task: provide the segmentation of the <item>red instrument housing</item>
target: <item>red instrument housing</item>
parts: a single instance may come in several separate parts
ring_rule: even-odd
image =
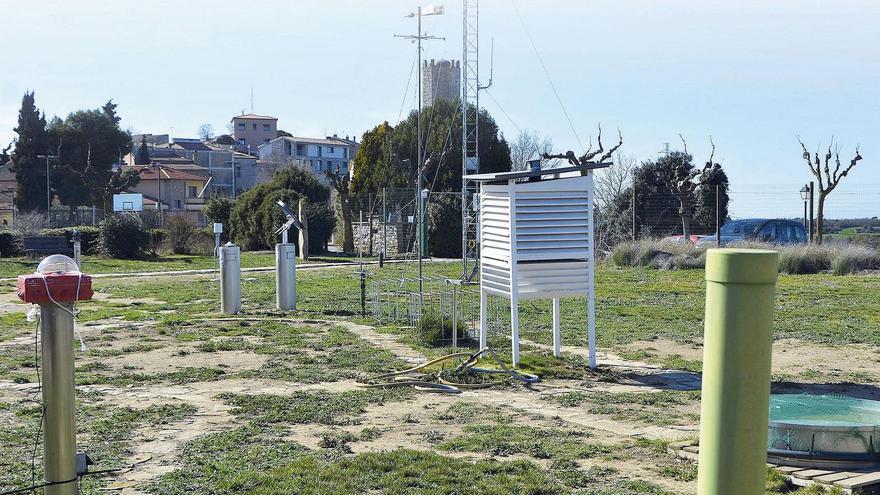
[[[91,276],[76,274],[63,273],[45,275],[45,282],[42,274],[20,275],[17,280],[18,297],[25,302],[35,304],[52,304],[52,299],[59,303],[90,300],[93,295]],[[50,299],[47,289],[52,294]]]

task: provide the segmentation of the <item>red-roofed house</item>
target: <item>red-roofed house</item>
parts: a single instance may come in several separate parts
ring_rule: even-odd
[[[209,178],[188,172],[165,167],[134,166],[140,176],[140,181],[136,187],[130,188],[128,192],[142,194],[144,198],[144,205],[146,209],[157,209],[157,199],[161,198],[164,211],[190,211],[201,212],[206,201],[204,194]]]

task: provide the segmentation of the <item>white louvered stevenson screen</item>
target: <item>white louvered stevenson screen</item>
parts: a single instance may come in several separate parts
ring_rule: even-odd
[[[589,211],[592,206],[590,177],[577,176],[551,180],[500,185],[486,184],[482,185],[481,204],[481,274],[485,289],[499,295],[510,295],[510,262],[515,262],[518,298],[526,299],[585,295],[588,289],[591,221]],[[511,238],[511,226],[516,234]]]

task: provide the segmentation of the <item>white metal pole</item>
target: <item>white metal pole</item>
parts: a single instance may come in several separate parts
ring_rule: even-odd
[[[43,360],[42,379],[42,393],[44,413],[44,476],[47,483],[56,483],[45,488],[45,495],[77,495],[75,414],[74,361],[73,341],[74,337],[74,320],[71,303],[41,304],[41,343]]]
[[[422,145],[421,122],[422,100],[422,62],[421,57],[422,53],[421,42],[422,35],[421,24],[422,11],[421,6],[418,6],[417,14],[418,20],[418,38],[417,42],[418,58],[418,101],[417,124],[417,175],[418,233],[418,261],[419,295],[420,313],[422,312],[423,306],[423,252],[424,248],[423,243],[424,238],[423,231],[424,227],[423,222],[423,203],[422,192],[423,186],[422,163]]]
[[[594,175],[590,171],[587,176],[589,178],[587,188],[587,206],[588,230],[589,236],[587,254],[587,274],[588,278],[587,285],[588,335],[589,357],[589,365],[591,369],[596,369],[596,343],[595,320],[595,285],[594,262],[594,244],[595,240],[594,223],[594,183],[593,185]]]
[[[510,241],[509,264],[510,285],[509,289],[510,293],[512,364],[513,367],[518,367],[520,359],[519,334],[518,307],[518,285],[517,262],[516,221],[516,186],[514,180],[508,181],[509,193],[509,229]]]
[[[231,177],[232,191],[232,197],[234,201],[236,198],[236,177],[235,154],[235,149],[233,146],[232,152],[231,159],[232,179]]]
[[[561,356],[561,342],[560,319],[560,298],[553,298],[552,303],[552,315],[553,337],[553,355],[557,357]]]
[[[480,293],[480,318],[479,335],[480,349],[483,349],[487,347],[487,338],[488,334],[487,323],[487,304],[488,302],[487,297],[488,295],[486,291],[481,288]]]

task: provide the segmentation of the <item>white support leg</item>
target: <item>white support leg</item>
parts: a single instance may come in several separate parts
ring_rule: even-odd
[[[561,354],[561,343],[560,320],[560,299],[554,297],[552,307],[553,344],[553,355],[558,358]]]
[[[519,366],[520,358],[519,333],[518,310],[518,299],[515,292],[511,295],[511,327],[512,357],[512,366],[515,368]]]
[[[485,349],[487,346],[487,292],[481,289],[480,294],[480,316],[479,337],[480,349]]]
[[[594,226],[594,213],[593,209],[594,201],[594,178],[591,171],[588,186],[588,226],[589,238],[587,258],[588,269],[587,294],[588,328],[589,364],[591,369],[596,369],[596,344],[595,321],[595,275],[594,271],[595,263],[595,254],[594,245],[595,241]]]

